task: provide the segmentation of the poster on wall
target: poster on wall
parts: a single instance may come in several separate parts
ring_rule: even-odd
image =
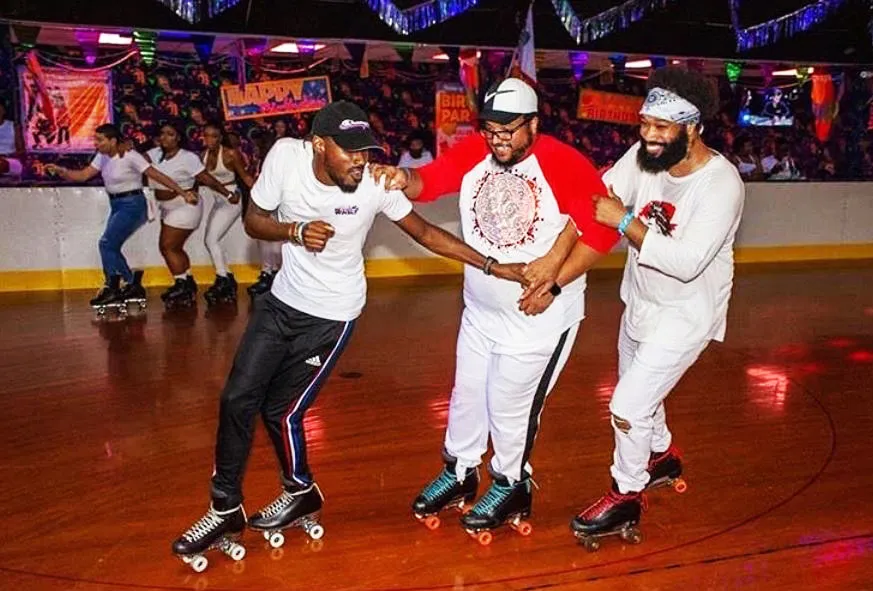
[[[613,123],[633,125],[639,124],[640,118],[639,112],[643,103],[643,97],[585,89],[580,91],[577,113],[579,119],[603,121]]]
[[[221,86],[221,96],[225,119],[229,121],[300,113],[319,110],[331,102],[330,80],[328,76],[317,76],[246,84],[243,88],[236,84]]]
[[[98,126],[112,121],[112,73],[108,70],[89,72],[71,71],[53,68],[42,68],[34,58],[29,58],[26,65],[18,68],[19,80],[22,129],[25,148],[28,152],[47,153],[94,153],[94,132]]]
[[[435,103],[436,107],[435,112],[436,143],[437,157],[444,151],[465,137],[476,132],[474,114],[470,107],[464,87],[459,84],[442,84],[437,87]]]

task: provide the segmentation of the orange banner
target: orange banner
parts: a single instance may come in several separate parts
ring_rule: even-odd
[[[577,114],[577,118],[581,119],[596,120],[622,124],[635,125],[639,123],[639,112],[644,101],[643,97],[598,91],[583,88],[580,92]]]
[[[19,68],[19,79],[21,95],[21,118],[25,148],[28,152],[65,153],[94,153],[94,131],[97,126],[112,121],[111,70],[87,72],[72,71],[41,67],[32,53],[25,65]]]
[[[436,107],[435,118],[437,142],[437,156],[446,149],[468,135],[475,132],[473,111],[471,110],[465,90],[458,85],[444,85],[436,91]]]

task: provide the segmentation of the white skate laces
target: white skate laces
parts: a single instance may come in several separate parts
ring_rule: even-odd
[[[290,493],[284,490],[280,496],[260,512],[263,518],[269,518],[277,514],[294,501],[295,497],[306,493],[311,490],[312,486],[311,486],[303,490],[298,491],[294,493]]]
[[[183,538],[190,542],[198,541],[214,530],[224,522],[224,518],[211,507],[207,513],[188,530],[183,534]]]

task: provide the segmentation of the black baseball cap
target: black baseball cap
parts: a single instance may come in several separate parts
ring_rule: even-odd
[[[382,146],[377,141],[370,127],[367,115],[359,106],[347,101],[341,100],[332,103],[318,111],[313,120],[311,132],[314,136],[325,137],[331,137],[342,149],[353,152],[374,149],[383,150]]]

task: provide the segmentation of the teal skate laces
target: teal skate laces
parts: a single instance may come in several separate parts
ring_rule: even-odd
[[[513,486],[502,486],[495,481],[486,493],[475,506],[473,512],[481,514],[493,514],[498,506],[512,493]]]
[[[428,502],[431,502],[439,498],[450,491],[457,482],[455,475],[444,469],[437,478],[432,481],[425,489],[423,495]]]

